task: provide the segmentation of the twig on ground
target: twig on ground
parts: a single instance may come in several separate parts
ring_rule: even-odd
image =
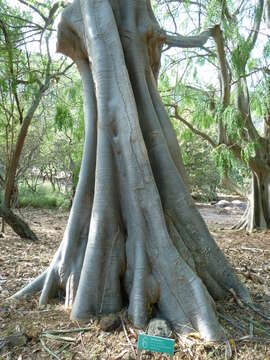
[[[136,359],[136,354],[134,348],[134,347],[129,338],[128,335],[124,322],[122,316],[120,316],[121,321],[124,333],[127,340],[132,350],[133,354],[135,357]]]
[[[252,321],[253,325],[256,325],[254,326],[253,327],[253,334],[257,329],[257,333],[259,331],[265,334],[267,334],[270,339],[270,329],[268,329],[263,326],[257,321],[253,319]],[[249,322],[251,321],[247,320],[245,320]]]
[[[218,313],[218,316],[226,321],[230,323],[235,327],[245,332],[247,331],[247,328],[242,325],[241,325],[236,321],[220,313]]]
[[[40,341],[42,346],[46,352],[54,358],[58,360],[61,360],[54,352],[47,347],[44,341],[40,338]]]
[[[270,317],[265,314],[260,310],[252,304],[247,302],[243,301],[244,304],[251,309],[260,316],[268,321],[270,321]]]
[[[56,354],[59,354],[65,350],[70,346],[70,343],[66,343],[68,344],[64,344],[59,350],[57,350]]]
[[[246,277],[248,279],[252,280],[254,282],[261,283],[259,284],[264,284],[265,282],[263,278],[255,273],[252,273],[252,272],[248,270],[248,272],[242,272],[242,275]]]
[[[82,333],[81,331],[79,334],[81,343],[83,348],[85,352],[87,351],[83,340]]]
[[[64,337],[55,335],[48,333],[42,333],[41,336],[54,340],[59,341],[72,342],[76,342],[76,339],[69,337]]]
[[[233,296],[238,305],[242,308],[243,308],[243,304],[242,302],[238,297],[235,291],[233,291],[235,290],[231,288],[230,290],[229,288],[229,291]]]
[[[242,245],[240,249],[253,252],[270,252],[270,250],[266,249],[252,248],[243,246]]]
[[[62,334],[75,333],[82,332],[91,331],[91,328],[70,328],[72,329],[54,330],[47,330],[42,333],[43,334],[49,334],[53,335]]]
[[[82,333],[81,331],[79,334],[79,335],[82,346],[85,352],[86,352],[86,348],[83,340]],[[76,323],[79,328],[79,324],[77,320]]]
[[[248,335],[244,336],[243,337],[234,339],[235,342],[247,341],[250,342],[265,342],[270,343],[270,339],[269,338],[254,336],[252,338]]]

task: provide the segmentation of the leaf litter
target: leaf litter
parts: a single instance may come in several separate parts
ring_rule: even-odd
[[[79,359],[135,359],[139,330],[133,327],[129,321],[125,310],[121,311],[119,326],[109,332],[102,330],[100,324],[101,318],[92,318],[85,324],[70,320],[70,311],[64,308],[60,298],[46,307],[38,305],[39,299],[38,294],[26,299],[10,300],[9,297],[39,274],[48,266],[63,236],[67,220],[69,214],[56,211],[26,209],[22,215],[38,235],[39,241],[35,243],[20,239],[8,227],[4,237],[0,237],[0,359],[6,360]],[[224,230],[224,226],[232,225],[236,217],[242,214],[221,214],[212,209],[203,209],[202,213],[208,224],[211,232],[251,294],[255,304],[251,307],[240,303],[233,294],[228,300],[217,303],[217,312],[220,321],[228,333],[228,341],[224,343],[204,343],[197,332],[185,337],[174,332],[175,344],[175,354],[174,359],[193,360],[215,359],[264,360],[270,359],[270,231],[248,234],[243,231]],[[167,359],[165,355],[144,352],[141,359]]]

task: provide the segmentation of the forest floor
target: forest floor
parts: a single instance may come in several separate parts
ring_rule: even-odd
[[[69,313],[62,304],[56,303],[43,307],[38,307],[38,295],[26,300],[9,300],[8,298],[48,266],[63,236],[68,214],[54,211],[24,209],[21,214],[29,223],[40,239],[38,243],[20,240],[9,228],[4,237],[0,239],[0,359],[6,360],[47,359],[134,359],[139,331],[128,322],[124,312],[119,327],[116,331],[108,333],[101,330],[99,319],[93,319],[87,324],[80,324],[69,319]],[[269,319],[265,319],[255,311],[244,305],[240,306],[232,296],[225,301],[217,303],[217,311],[221,322],[226,329],[230,340],[225,344],[204,343],[196,333],[184,338],[174,333],[176,351],[174,359],[233,359],[250,360],[257,359],[270,359],[270,232],[256,232],[250,235],[242,231],[233,231],[228,228],[241,218],[241,211],[237,209],[227,210],[205,205],[199,208],[209,227],[211,232],[253,297],[256,308],[268,315]],[[144,353],[141,359],[167,359],[163,355]],[[61,330],[56,334],[51,330]]]

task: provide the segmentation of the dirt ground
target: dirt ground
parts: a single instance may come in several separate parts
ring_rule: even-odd
[[[8,298],[48,266],[63,236],[68,214],[54,211],[24,210],[22,214],[39,237],[39,242],[35,243],[20,240],[9,228],[4,238],[0,238],[0,359],[6,360],[11,359],[23,360],[32,359],[135,359],[137,341],[139,330],[133,328],[126,318],[125,311],[121,314],[122,320],[118,329],[110,334],[100,329],[100,319],[91,319],[88,324],[80,324],[69,319],[69,313],[60,301],[42,308],[38,306],[38,295],[26,300],[9,300]],[[241,217],[241,211],[218,209],[213,206],[200,206],[200,211],[208,224],[211,232],[242,280],[248,288],[254,300],[255,311],[245,305],[240,306],[232,296],[225,301],[217,303],[217,311],[220,321],[227,331],[229,342],[220,344],[204,343],[196,333],[185,338],[174,333],[175,343],[175,359],[237,359],[247,360],[260,359],[265,360],[270,358],[270,232],[255,232],[251,236],[242,231],[234,231],[227,229]],[[141,359],[164,359],[167,357],[157,354],[144,353]]]

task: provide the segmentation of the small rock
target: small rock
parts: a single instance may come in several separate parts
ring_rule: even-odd
[[[230,206],[230,202],[226,200],[221,200],[219,201],[215,204],[217,207],[225,208],[224,207]]]
[[[239,200],[233,200],[232,203],[233,206],[238,208],[241,209],[245,210],[247,206],[247,203],[244,202]]]
[[[154,336],[166,337],[170,337],[172,333],[172,331],[167,321],[163,319],[158,318],[154,318],[149,322],[147,334]]]
[[[4,238],[5,236],[1,231],[0,234],[0,238]]]
[[[116,314],[111,314],[107,316],[104,316],[100,321],[100,326],[102,330],[106,332],[110,332],[115,330],[121,325],[121,321],[120,317]]]
[[[2,292],[1,290],[1,295],[6,298],[9,297],[9,292],[7,290],[3,290]]]
[[[134,360],[135,359],[133,355],[130,353],[125,353],[122,358],[122,360]]]

